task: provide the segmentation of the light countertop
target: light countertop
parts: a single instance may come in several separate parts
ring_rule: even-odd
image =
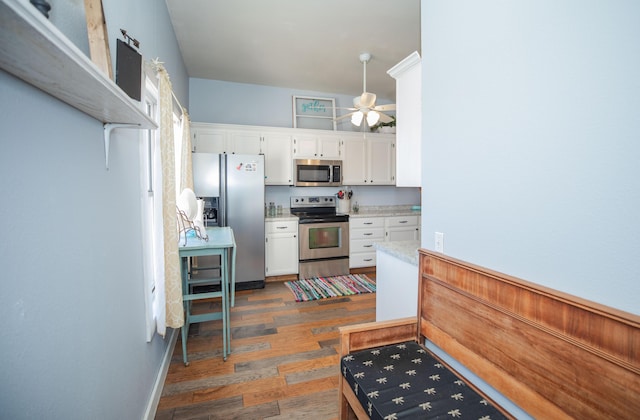
[[[358,212],[350,211],[349,214],[350,218],[379,217],[394,216],[421,215],[421,211],[418,207],[410,205],[396,205],[392,206],[361,206]]]
[[[420,246],[420,241],[390,241],[386,242],[378,242],[374,243],[374,248],[378,251],[384,252],[401,260],[415,266],[418,266],[418,249]]]
[[[268,222],[275,221],[273,222],[284,221],[298,221],[298,217],[290,213],[289,209],[283,209],[283,210],[282,214],[274,216],[268,216],[268,214],[265,218],[265,221]]]

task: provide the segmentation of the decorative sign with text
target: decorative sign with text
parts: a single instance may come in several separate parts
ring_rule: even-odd
[[[293,96],[293,128],[306,128],[332,130],[336,130],[335,115],[335,98],[317,98]]]

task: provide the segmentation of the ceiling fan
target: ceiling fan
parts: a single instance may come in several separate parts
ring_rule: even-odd
[[[353,108],[346,108],[352,112],[335,119],[338,121],[350,117],[353,125],[360,126],[365,119],[370,128],[379,122],[391,122],[393,118],[382,112],[387,111],[395,111],[396,104],[375,105],[376,97],[374,93],[367,92],[366,85],[366,64],[371,60],[371,53],[363,53],[358,57],[363,64],[363,93],[359,96],[353,98]]]

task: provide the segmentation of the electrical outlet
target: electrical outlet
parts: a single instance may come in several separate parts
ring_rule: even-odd
[[[435,251],[439,252],[444,253],[444,233],[439,232],[435,232]]]

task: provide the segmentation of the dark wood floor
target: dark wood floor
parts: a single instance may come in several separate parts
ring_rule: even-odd
[[[192,325],[188,345],[189,366],[185,367],[182,362],[181,340],[177,342],[155,419],[296,419],[300,418],[335,419],[338,415],[338,327],[375,320],[375,294],[369,294],[297,303],[282,282],[269,282],[264,289],[237,292],[236,305],[231,311],[232,353],[224,363],[221,356],[221,320]],[[375,278],[375,274],[367,273],[370,277]]]

